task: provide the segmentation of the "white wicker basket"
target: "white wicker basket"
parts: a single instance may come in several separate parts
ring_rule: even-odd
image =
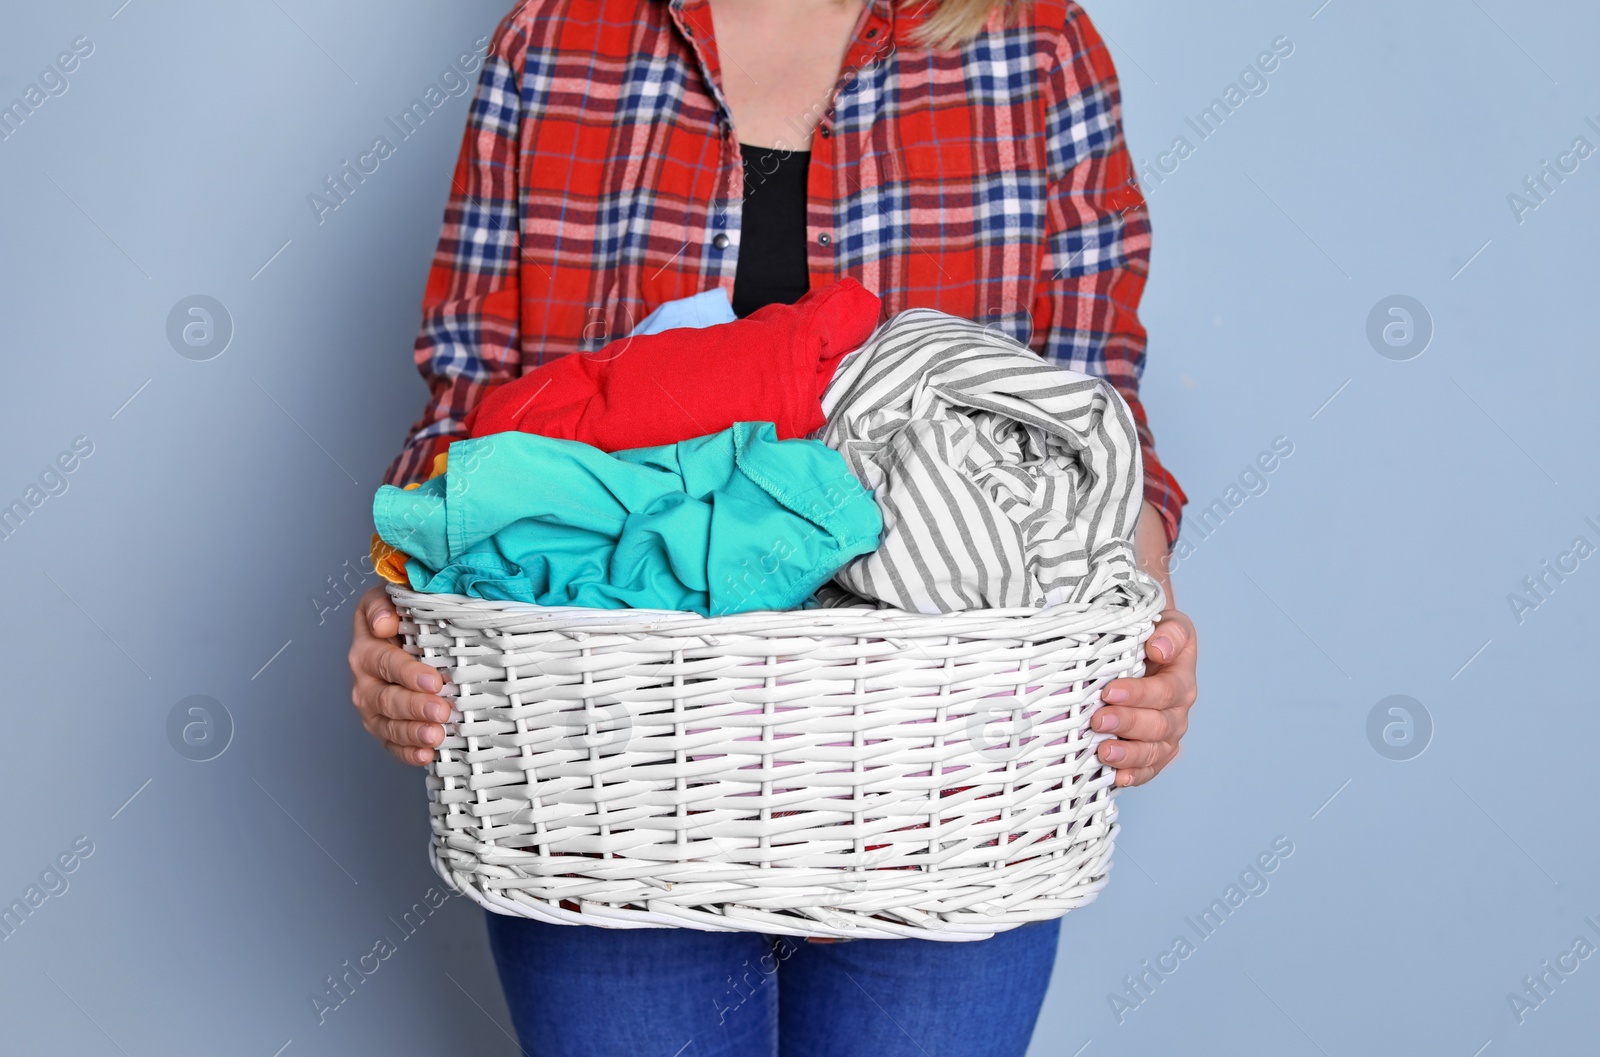
[[[553,922],[618,927],[681,927],[810,936],[973,940],[1092,902],[1106,882],[1116,830],[1113,771],[1099,763],[1088,722],[1106,681],[1143,672],[1142,647],[1164,602],[1158,585],[1141,578],[1113,605],[974,611],[933,616],[862,607],[750,613],[719,618],[660,611],[553,608],[415,593],[391,586],[408,649],[444,672],[456,707],[428,774],[435,868],[451,886],[493,911]]]

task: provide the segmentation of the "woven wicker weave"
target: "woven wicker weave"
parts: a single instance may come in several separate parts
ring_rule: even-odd
[[[1107,680],[1143,673],[1142,646],[1163,603],[1159,586],[1145,579],[1122,590],[1119,604],[925,615],[857,606],[717,617],[635,610],[553,609],[391,589],[409,650],[446,673],[456,707],[428,775],[435,868],[453,887],[494,911],[547,921],[615,927],[679,927],[814,936],[972,940],[1092,902],[1106,882],[1116,831],[1113,771],[1100,765],[1088,721]]]

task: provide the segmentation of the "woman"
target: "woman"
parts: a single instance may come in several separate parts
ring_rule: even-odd
[[[427,291],[416,357],[433,397],[385,479],[398,485],[423,478],[435,454],[463,435],[462,420],[488,386],[514,378],[550,357],[597,350],[661,303],[720,285],[740,315],[850,274],[882,298],[885,314],[927,306],[992,325],[1062,365],[1107,377],[1125,396],[1141,428],[1147,490],[1136,543],[1141,563],[1168,589],[1167,562],[1185,495],[1156,459],[1137,390],[1145,339],[1136,315],[1148,260],[1148,219],[1122,139],[1116,78],[1106,49],[1081,9],[1061,0],[526,0],[499,24],[481,74]],[[1030,924],[975,943],[895,940],[806,943],[756,934],[549,925],[489,914],[490,939],[524,1051],[534,1055],[755,1055],[1021,1055],[1026,1048],[1054,959],[1058,921]],[[1195,693],[1195,634],[1188,618],[1169,608],[1148,645],[1148,675],[1109,683],[1093,726],[1117,734],[1098,749],[1123,786],[1145,783],[1175,757]],[[361,601],[350,659],[365,727],[402,761],[424,764],[443,736],[439,675],[397,646],[397,617],[377,589]]]

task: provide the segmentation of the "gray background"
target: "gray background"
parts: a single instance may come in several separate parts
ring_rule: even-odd
[[[1506,998],[1583,935],[1600,945],[1593,608],[1600,556],[1582,562],[1519,619],[1507,597],[1582,536],[1600,545],[1595,433],[1595,237],[1600,234],[1600,156],[1591,157],[1520,221],[1506,197],[1581,135],[1600,148],[1597,9],[1571,0],[1202,4],[1100,0],[1089,6],[1121,69],[1129,143],[1142,169],[1184,135],[1193,150],[1159,181],[1146,177],[1156,243],[1143,317],[1152,336],[1145,392],[1163,455],[1192,497],[1176,596],[1202,631],[1201,693],[1182,759],[1150,787],[1127,793],[1115,880],[1098,903],[1065,919],[1061,955],[1033,1054],[1531,1054],[1594,1052],[1600,959],[1586,959],[1521,1021]],[[366,550],[370,494],[424,398],[409,351],[468,99],[454,97],[320,225],[305,199],[499,19],[506,0],[442,4],[100,0],[5,6],[0,34],[0,101],[18,94],[73,39],[87,35],[95,51],[0,148],[0,308],[10,377],[0,418],[0,503],[20,498],[76,436],[94,449],[1,547],[10,750],[1,777],[0,904],[16,899],[80,836],[94,848],[0,948],[0,1049],[9,1054],[515,1053],[476,908],[450,901],[320,1026],[307,998],[433,887],[420,773],[397,766],[366,737],[347,701],[348,607],[329,586]],[[226,352],[203,362],[177,355],[165,334],[169,311],[196,293],[221,301],[236,328]],[[191,694],[222,702],[234,726],[225,753],[199,763],[174,751],[167,716]],[[1395,293],[1418,299],[1435,329],[1424,353],[1401,361],[1368,342],[1368,313]],[[1187,124],[1278,36],[1296,45],[1267,82],[1204,141]],[[1208,939],[1187,925],[1281,836],[1295,849]],[[1368,736],[1369,712],[1401,693],[1431,716],[1392,760]],[[1108,998],[1182,934],[1197,948],[1119,1021]],[[1244,500],[1227,489],[1280,436],[1294,451]],[[1222,499],[1209,534],[1194,519]]]

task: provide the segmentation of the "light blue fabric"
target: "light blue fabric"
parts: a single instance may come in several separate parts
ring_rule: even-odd
[[[607,454],[587,444],[517,432],[500,433],[450,444],[447,473],[409,491],[385,484],[374,497],[373,514],[377,534],[410,557],[406,567],[413,590],[558,606],[667,609],[714,615],[799,606],[845,562],[876,547],[882,523],[877,504],[831,448],[810,439],[777,440],[772,423],[740,423],[719,433],[676,444]]]
[[[630,336],[653,334],[673,328],[701,328],[734,321],[738,318],[733,311],[727,295],[719,286],[697,294],[664,303],[649,314],[630,332]]]

